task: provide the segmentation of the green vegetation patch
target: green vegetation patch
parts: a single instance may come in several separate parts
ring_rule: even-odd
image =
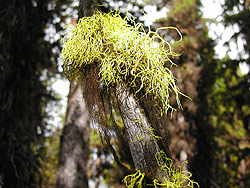
[[[155,154],[155,156],[158,164],[161,168],[162,171],[166,171],[168,175],[168,177],[164,177],[165,181],[160,183],[157,179],[153,180],[153,184],[149,184],[146,186],[151,187],[158,188],[162,187],[167,188],[190,188],[199,187],[199,184],[191,179],[192,174],[190,172],[181,170],[184,163],[188,163],[185,161],[183,162],[179,169],[176,169],[173,165],[173,161],[169,158],[166,155],[163,151],[161,151]],[[140,171],[140,170],[136,169],[136,172],[133,174],[127,175],[123,180],[127,188],[132,188],[136,187],[138,188],[142,188],[142,185],[145,174]],[[164,162],[164,164],[161,163],[162,159]]]
[[[174,65],[169,58],[169,56],[178,56],[171,49],[169,43],[162,38],[157,32],[163,29],[174,29],[181,35],[177,29],[173,27],[158,28],[155,32],[151,31],[146,33],[141,23],[136,23],[134,17],[128,13],[126,17],[122,18],[118,12],[103,13],[98,11],[90,17],[84,17],[80,19],[75,27],[71,26],[67,31],[62,40],[64,46],[61,55],[63,62],[64,73],[69,80],[79,80],[82,76],[82,72],[86,66],[93,63],[98,63],[100,82],[108,86],[117,84],[122,81],[126,83],[131,88],[133,88],[135,97],[138,92],[143,90],[145,95],[152,94],[161,101],[161,107],[165,113],[170,109],[175,110],[170,104],[170,92],[174,93],[179,107],[181,107],[179,100],[178,94],[182,94],[175,83],[176,80],[167,65]]]

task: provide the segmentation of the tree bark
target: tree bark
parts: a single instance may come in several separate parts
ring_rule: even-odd
[[[92,15],[97,8],[97,0],[80,0],[79,7],[79,12],[78,14],[79,18],[84,17],[88,17]]]
[[[155,179],[159,181],[164,181],[164,177],[168,177],[168,174],[160,169],[155,156],[157,152],[160,152],[160,149],[155,138],[150,130],[151,127],[145,115],[139,105],[136,101],[134,97],[129,91],[128,87],[124,83],[120,83],[116,89],[116,94],[119,106],[126,131],[128,138],[129,145],[135,168],[140,170],[146,174],[149,178]],[[159,161],[161,165],[164,161]]]
[[[87,168],[86,170],[88,157],[89,131],[89,117],[85,102],[82,100],[80,88],[76,84],[71,84],[70,89],[70,94],[69,94],[67,111],[65,125],[61,138],[61,143],[59,157],[59,162],[57,178],[56,187],[59,188],[88,188]]]
[[[61,143],[59,157],[59,162],[57,178],[56,187],[59,188],[88,188],[87,166],[89,145],[89,138],[90,134],[89,127],[90,120],[89,115],[85,101],[81,96],[81,90],[75,83],[71,83],[70,88],[70,94],[69,94],[67,111],[65,125],[61,139]],[[80,0],[78,17],[80,18],[84,16],[91,16],[93,13],[97,4],[96,0]]]

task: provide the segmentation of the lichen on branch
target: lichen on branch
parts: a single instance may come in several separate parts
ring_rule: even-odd
[[[169,158],[166,155],[163,151],[162,151],[155,153],[155,157],[159,166],[161,167],[161,170],[166,171],[168,175],[163,182],[159,182],[159,181],[155,179],[153,180],[153,184],[149,184],[146,186],[151,187],[158,188],[162,187],[167,188],[190,188],[199,187],[199,184],[191,179],[192,174],[190,172],[182,170],[182,165],[188,161],[184,161],[181,166],[177,170],[173,165],[173,161]],[[145,174],[140,171],[140,170],[136,169],[136,172],[132,174],[127,175],[123,180],[127,188],[132,188],[136,187],[138,188],[142,188],[142,185]],[[163,164],[160,162],[164,162]]]
[[[159,35],[159,30],[168,29],[175,29],[182,40],[180,32],[175,27],[165,27],[159,28],[155,31],[146,32],[141,23],[136,23],[134,17],[128,13],[123,19],[118,12],[103,13],[98,11],[90,17],[84,17],[79,20],[76,26],[70,26],[62,39],[63,47],[61,55],[63,62],[64,73],[68,79],[78,81],[82,86],[84,96],[86,99],[90,113],[100,126],[100,132],[110,148],[111,148],[116,161],[120,164],[119,159],[110,143],[110,136],[109,131],[115,132],[116,136],[123,139],[118,140],[124,148],[128,147],[136,169],[136,173],[128,175],[124,178],[124,182],[127,187],[141,187],[145,177],[151,178],[153,184],[148,186],[161,187],[180,187],[187,185],[186,187],[192,187],[196,183],[190,180],[191,174],[173,168],[171,159],[167,158],[165,154],[161,152],[158,143],[162,138],[159,136],[155,135],[153,127],[157,129],[157,122],[151,129],[150,120],[144,113],[143,108],[134,97],[148,99],[151,107],[151,101],[159,102],[158,106],[162,109],[162,114],[175,110],[170,103],[170,94],[174,94],[179,108],[180,106],[179,95],[183,95],[176,85],[176,79],[169,68],[175,64],[170,60],[170,56],[179,56],[172,51],[170,44]],[[116,124],[115,115],[121,116],[126,132],[126,139],[119,133],[120,127]],[[123,144],[128,139],[128,145]]]
[[[182,37],[178,29],[171,27],[158,28],[155,32],[151,31],[146,33],[141,23],[136,23],[134,17],[128,13],[123,19],[118,12],[103,13],[98,11],[90,17],[84,17],[80,19],[75,27],[69,27],[62,40],[63,46],[61,57],[63,61],[63,67],[66,77],[70,80],[81,80],[82,73],[87,65],[94,63],[98,64],[99,70],[99,81],[107,86],[111,85],[115,85],[122,81],[126,83],[129,87],[133,89],[135,97],[139,92],[143,91],[143,95],[153,95],[160,101],[160,105],[162,112],[166,112],[170,109],[171,111],[175,110],[170,103],[170,93],[174,92],[178,106],[181,107],[179,99],[179,94],[183,95],[175,84],[176,79],[168,67],[175,65],[168,56],[178,56],[171,49],[171,45],[159,35],[158,31],[162,29],[174,29],[180,34],[180,41]]]

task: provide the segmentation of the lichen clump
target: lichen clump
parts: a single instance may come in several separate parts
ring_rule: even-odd
[[[99,81],[107,86],[111,85],[115,85],[122,81],[126,83],[129,87],[133,89],[135,97],[138,92],[143,91],[143,95],[151,94],[161,101],[160,108],[166,113],[169,109],[174,110],[170,103],[170,92],[174,92],[179,108],[180,104],[178,94],[182,94],[179,90],[175,83],[176,80],[169,68],[173,64],[168,56],[176,56],[168,42],[163,39],[157,32],[162,29],[175,29],[181,35],[177,29],[172,27],[159,28],[155,32],[151,31],[146,33],[141,23],[135,23],[135,18],[128,13],[126,17],[122,18],[118,12],[103,13],[98,11],[90,17],[84,17],[80,19],[75,27],[69,27],[62,42],[64,44],[61,55],[63,62],[64,73],[69,80],[81,80],[82,74],[86,66],[93,63],[97,63],[99,68]]]
[[[165,181],[163,182],[159,182],[159,181],[155,179],[153,180],[153,184],[149,184],[146,186],[157,188],[163,187],[166,188],[190,188],[199,187],[199,184],[191,179],[192,174],[190,172],[181,170],[184,163],[187,163],[187,161],[184,161],[181,166],[177,170],[173,165],[173,161],[169,158],[166,155],[163,151],[162,151],[155,153],[155,157],[159,166],[160,166],[162,171],[166,171],[168,175],[168,177],[164,177]],[[130,174],[126,176],[123,180],[127,188],[133,188],[135,187],[142,188],[142,184],[145,176],[146,175],[139,170],[137,168],[135,174]],[[165,162],[162,165],[161,161]]]
[[[155,184],[153,184],[155,188],[159,187],[174,188],[194,188],[196,184],[196,187],[199,187],[199,184],[191,179],[192,175],[190,172],[181,170],[184,163],[187,163],[187,161],[184,161],[181,166],[177,170],[173,165],[173,161],[169,158],[166,155],[163,151],[161,151],[157,153],[156,152],[155,157],[156,159],[158,164],[161,168],[161,170],[166,171],[169,177],[165,179],[165,182],[158,182],[158,180],[154,180],[153,183]],[[161,164],[161,161],[164,161],[164,164]]]

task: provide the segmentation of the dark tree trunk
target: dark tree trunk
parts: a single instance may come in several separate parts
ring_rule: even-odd
[[[97,7],[97,0],[80,0],[79,9],[79,14],[78,12],[79,18],[84,17],[88,17],[92,15],[96,9]]]
[[[89,138],[90,134],[89,127],[90,120],[88,111],[84,100],[81,96],[81,90],[77,85],[72,83],[70,87],[70,95],[69,93],[67,112],[65,125],[61,139],[61,143],[59,157],[59,162],[57,178],[56,187],[59,188],[88,188],[87,166],[89,145]],[[92,15],[97,4],[95,0],[80,0],[79,7],[79,18]]]
[[[88,186],[87,169],[86,169],[88,157],[89,131],[89,118],[87,109],[84,100],[82,100],[80,88],[74,84],[71,84],[70,89],[65,126],[61,138],[61,143],[59,157],[59,163],[58,170],[56,188],[87,188]]]
[[[52,48],[56,45],[44,40],[45,32],[45,28],[47,28],[47,24],[51,24],[51,20],[56,13],[48,10],[48,1],[15,0],[5,1],[0,0],[0,5],[0,98],[0,188],[37,188],[42,186],[42,163],[46,156],[45,135],[47,132],[47,114],[45,108],[49,102],[52,102],[54,98],[49,87],[47,87],[51,77],[54,76],[54,71],[57,67],[52,60],[57,58],[52,53]],[[44,80],[41,79],[46,71],[50,76]]]

